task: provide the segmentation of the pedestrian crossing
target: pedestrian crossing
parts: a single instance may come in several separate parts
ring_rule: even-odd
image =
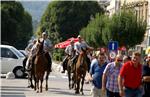
[[[68,79],[68,76],[64,74],[50,74],[49,77],[51,79]],[[6,75],[8,74],[0,74],[1,79],[2,78],[6,78]]]

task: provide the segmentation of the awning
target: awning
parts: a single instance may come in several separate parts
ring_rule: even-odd
[[[57,48],[66,48],[69,44],[70,46],[70,41],[73,40],[75,41],[73,42],[78,42],[78,38],[72,38],[74,37],[70,38],[63,42],[61,42],[57,44],[56,43],[54,47]]]

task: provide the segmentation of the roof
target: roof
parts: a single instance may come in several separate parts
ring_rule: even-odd
[[[14,46],[6,45],[0,45],[0,47],[4,47],[11,48]]]

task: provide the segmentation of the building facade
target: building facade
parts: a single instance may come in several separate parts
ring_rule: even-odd
[[[136,46],[138,49],[146,49],[149,45],[150,47],[150,0],[121,0],[121,4],[120,5],[122,8],[125,7],[125,9],[133,9],[131,10],[135,11],[135,13],[137,17],[137,19],[142,19],[146,21],[147,23],[147,28],[145,34],[144,40],[141,44]]]
[[[112,16],[114,13],[119,12],[120,8],[120,0],[110,0],[109,2],[109,6],[107,6],[107,11],[109,12],[109,16]]]

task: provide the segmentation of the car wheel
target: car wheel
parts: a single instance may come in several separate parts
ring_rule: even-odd
[[[23,78],[24,76],[24,72],[23,67],[16,67],[13,71],[14,74],[16,78]]]

